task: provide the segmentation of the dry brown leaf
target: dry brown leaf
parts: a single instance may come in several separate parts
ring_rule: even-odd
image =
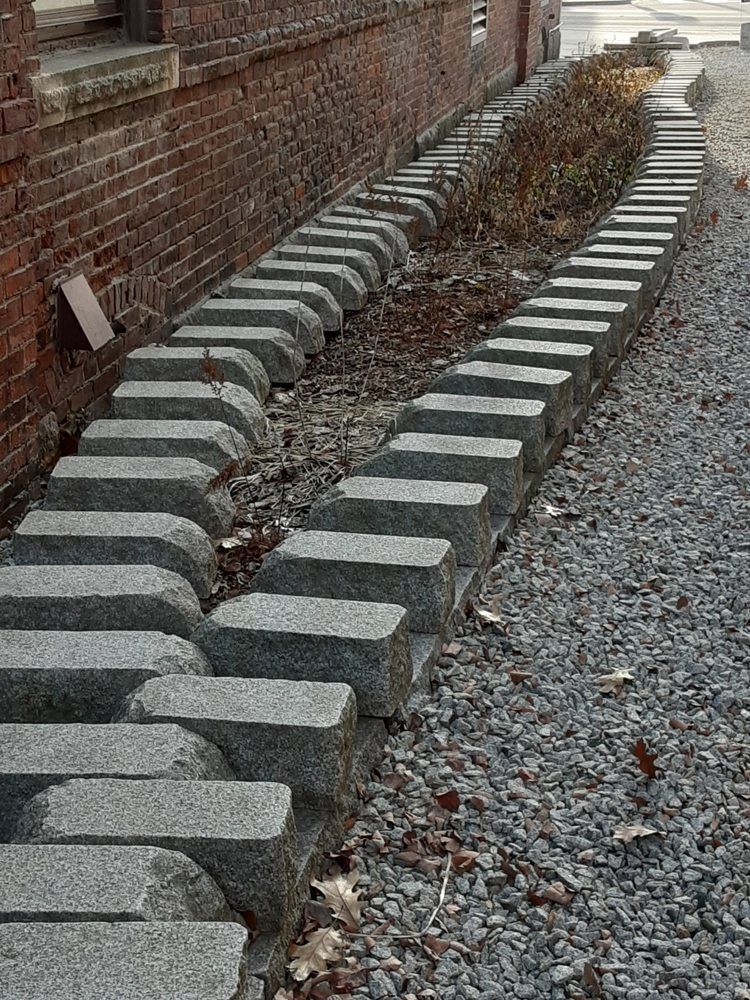
[[[440,793],[435,796],[435,800],[440,807],[448,811],[454,811],[458,810],[460,803],[459,795],[455,789],[452,789],[447,791]]]
[[[622,691],[624,684],[628,681],[634,681],[634,676],[630,671],[622,669],[617,669],[613,673],[597,677],[596,681],[599,686],[600,693],[617,695]]]
[[[628,843],[632,842],[635,838],[644,838],[654,835],[665,836],[664,832],[649,828],[639,824],[623,825],[615,827],[613,834],[613,839]]]
[[[339,960],[345,942],[339,931],[330,927],[317,929],[307,933],[304,942],[300,944],[294,943],[289,950],[293,960],[289,963],[289,969],[294,979],[300,982],[306,979],[313,974],[326,972],[329,966]]]
[[[464,849],[456,852],[452,858],[452,865],[455,870],[462,873],[470,871],[473,867],[477,858],[479,857],[479,852],[472,851]]]
[[[443,939],[440,939],[431,934],[427,934],[424,939],[424,943],[427,948],[436,955],[439,956],[445,953],[451,946],[451,941]]]
[[[346,930],[351,932],[357,930],[361,914],[362,902],[359,898],[360,892],[354,891],[359,878],[359,874],[356,869],[345,875],[340,875],[323,880],[312,880],[311,885],[322,893],[326,904],[331,910],[335,918],[340,921]]]
[[[658,755],[657,753],[649,753],[644,741],[641,737],[633,747],[631,752],[637,758],[639,769],[650,778],[656,778],[658,770],[654,763]]]
[[[590,962],[585,962],[583,970],[583,984],[589,988],[591,995],[596,997],[601,996],[602,991],[600,981],[597,972]]]

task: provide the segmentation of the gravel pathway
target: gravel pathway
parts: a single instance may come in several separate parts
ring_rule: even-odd
[[[349,833],[366,891],[364,937],[352,940],[352,953],[371,974],[354,996],[375,998],[530,998],[657,997],[750,999],[750,559],[750,285],[750,191],[734,191],[731,180],[750,166],[750,55],[715,49],[704,52],[711,83],[704,109],[712,157],[704,196],[704,220],[680,257],[667,295],[618,378],[555,469],[485,583],[484,599],[490,618],[475,618],[446,650],[422,722],[392,735],[381,779],[366,785],[360,819]],[[426,928],[448,871],[444,899],[430,930],[416,942],[394,936]],[[655,832],[624,842],[639,825]],[[444,851],[462,849],[447,871]]]

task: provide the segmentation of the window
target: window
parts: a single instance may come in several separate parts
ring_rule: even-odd
[[[121,28],[123,24],[123,11],[122,0],[34,0],[33,6],[35,12],[39,41],[52,41],[78,35],[97,34],[108,30]]]
[[[472,0],[472,12],[471,45],[477,44],[485,40],[487,32],[488,6],[489,0]]]

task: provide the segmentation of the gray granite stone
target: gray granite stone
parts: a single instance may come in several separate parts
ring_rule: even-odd
[[[409,244],[406,234],[394,223],[363,217],[328,214],[318,218],[318,224],[327,229],[335,229],[339,231],[373,233],[386,243],[393,257],[394,263],[405,263],[408,258]]]
[[[169,346],[209,348],[211,352],[221,347],[231,347],[248,351],[260,361],[265,369],[272,384],[293,384],[305,369],[305,357],[301,346],[295,343],[293,336],[280,329],[271,327],[215,326],[191,326],[181,326],[169,339]]]
[[[592,350],[592,374],[596,376],[602,375],[607,369],[608,343],[612,338],[611,323],[599,321],[574,318],[555,318],[551,316],[514,314],[494,330],[496,337],[516,340],[549,342],[565,344],[569,343],[590,346]]]
[[[418,223],[420,236],[424,238],[430,234],[437,226],[437,220],[432,209],[427,203],[415,196],[402,194],[400,189],[393,188],[387,194],[372,192],[360,192],[355,199],[357,207],[385,213],[411,216]]]
[[[295,804],[321,810],[339,809],[348,795],[357,716],[355,695],[348,685],[263,678],[172,676],[148,681],[129,697],[119,718],[138,723],[176,722],[219,747],[237,778],[244,781],[277,781],[291,788]]]
[[[630,224],[628,220],[624,218],[622,227],[604,226],[593,233],[589,239],[599,244],[613,244],[617,246],[636,246],[640,244],[645,244],[662,246],[672,257],[677,247],[677,237],[676,232],[663,228],[646,231]]]
[[[644,281],[601,279],[587,277],[550,277],[539,288],[539,295],[587,301],[593,300],[605,300],[611,303],[622,302],[628,304],[628,326],[633,329],[648,301],[648,287]]]
[[[405,404],[394,419],[396,433],[412,432],[521,440],[523,447],[524,469],[540,470],[544,469],[545,415],[545,404],[542,400],[493,397],[486,395],[468,395],[435,392],[424,395]],[[440,386],[439,380],[433,385]]]
[[[240,925],[227,922],[196,923],[126,922],[31,923],[0,924],[0,983],[3,1000],[139,1000],[247,1000],[246,984],[248,934]]]
[[[564,298],[542,293],[521,303],[514,316],[519,316],[570,321],[598,322],[607,325],[607,349],[609,356],[624,357],[624,346],[627,332],[631,329],[631,310],[626,302],[595,299],[586,299]]]
[[[191,381],[208,382],[211,376],[210,366],[215,365],[226,382],[239,386],[247,390],[262,404],[267,397],[271,385],[265,369],[257,357],[246,350],[230,347],[203,348],[156,345],[143,347],[132,351],[126,356],[123,375],[127,381]]]
[[[384,535],[444,538],[451,542],[459,565],[484,565],[490,552],[491,536],[487,487],[479,484],[379,478],[355,476],[341,482],[328,491],[310,510],[309,528],[328,531],[353,531]]]
[[[45,505],[50,510],[67,509],[154,512],[166,512],[185,517],[200,525],[211,537],[223,537],[230,531],[234,518],[234,504],[226,487],[214,485],[215,474],[214,470],[194,460],[181,458],[91,457],[70,456],[59,460],[50,477]]]
[[[125,420],[103,419],[92,422],[84,431],[79,442],[78,455],[83,457],[185,458],[197,461],[218,473],[234,462],[244,469],[250,457],[250,448],[243,436],[227,424],[216,421],[186,420],[182,421],[160,420]]]
[[[0,629],[156,631],[188,637],[203,618],[196,594],[185,579],[170,571],[147,565],[51,565],[47,566],[12,566],[0,568]]]
[[[550,277],[591,278],[602,278],[606,280],[626,280],[644,284],[648,290],[648,295],[644,297],[644,305],[653,304],[654,294],[664,277],[653,260],[646,260],[607,258],[578,254],[565,259],[550,272]]]
[[[347,311],[357,311],[363,308],[368,298],[368,288],[361,276],[352,266],[333,263],[329,260],[313,261],[308,253],[307,259],[300,260],[296,259],[266,258],[254,265],[254,273],[259,280],[286,280],[299,284],[303,282],[314,282],[327,290],[341,308]]]
[[[594,239],[594,241],[584,243],[580,249],[580,254],[585,256],[594,255],[602,257],[612,257],[618,259],[633,259],[652,260],[660,263],[666,271],[671,264],[672,260],[669,246],[645,243],[623,244],[618,245],[613,243],[599,242]]]
[[[405,609],[400,606],[261,593],[255,593],[226,601],[207,617],[193,636],[193,640],[209,659],[217,673],[242,677],[277,678],[341,683],[350,685],[355,693],[360,714],[389,717],[406,696],[411,681],[412,667]]]
[[[506,397],[524,400],[541,400],[544,404],[544,416],[548,434],[556,435],[570,426],[572,420],[573,398],[573,382],[571,374],[567,371],[535,367],[528,367],[479,361],[470,361],[453,366],[445,370],[431,386],[437,392],[475,396]]]
[[[152,727],[124,724],[10,724],[0,724],[0,842],[11,838],[22,809],[33,796],[50,786],[73,778],[98,777],[159,778],[174,780],[231,780],[233,776],[220,751],[204,738],[173,724]]]
[[[452,610],[455,596],[455,555],[447,540],[318,531],[302,531],[293,535],[268,554],[251,586],[256,591],[397,604],[407,608],[409,629],[419,632],[440,632]]]
[[[188,580],[199,598],[208,598],[217,570],[214,548],[205,531],[192,521],[171,514],[85,511],[59,511],[38,509],[30,512],[15,531],[13,551],[15,563],[24,565],[65,564],[71,565],[118,564],[149,564],[173,571]]]
[[[672,212],[668,215],[642,212],[638,213],[616,212],[605,217],[601,224],[601,229],[597,228],[594,232],[598,239],[602,230],[610,232],[615,231],[637,233],[642,240],[644,232],[648,234],[648,240],[652,239],[652,234],[669,233],[671,237],[671,244],[674,250],[679,245],[680,233],[680,226],[677,217]]]
[[[240,912],[253,911],[259,926],[265,929],[287,925],[297,896],[296,837],[290,790],[281,784],[215,780],[137,780],[106,778],[72,779],[44,790],[28,802],[16,828],[15,839],[22,843],[149,845],[182,852],[212,876],[232,907]],[[147,734],[153,727],[135,727]]]
[[[368,252],[360,250],[346,250],[334,247],[301,245],[290,243],[285,243],[274,249],[277,259],[294,262],[300,268],[303,275],[307,274],[309,264],[328,264],[340,270],[344,267],[352,268],[359,276],[370,293],[379,287],[381,279],[379,267],[374,257]],[[331,289],[338,302],[341,298]]]
[[[371,254],[374,258],[382,275],[387,274],[390,268],[391,256],[388,246],[377,234],[329,229],[321,225],[309,225],[296,230],[289,238],[289,242],[312,247],[334,247],[349,250],[358,250]]]
[[[447,209],[447,201],[442,195],[435,191],[405,184],[400,185],[385,183],[372,185],[373,194],[387,197],[404,198],[423,203],[429,208],[439,225],[444,220]]]
[[[297,299],[314,311],[319,318],[324,331],[333,332],[339,331],[343,320],[341,307],[328,289],[321,285],[311,281],[273,280],[266,278],[237,277],[224,290],[227,297],[244,299],[275,300]]]
[[[453,435],[408,433],[398,435],[389,441],[372,457],[359,465],[354,471],[354,475],[360,475],[404,479],[420,479],[455,482],[479,483],[488,487],[490,512],[501,514],[516,514],[521,503],[523,488],[523,463],[521,442],[516,440],[478,438]]]
[[[231,919],[231,913],[224,897],[210,876],[183,854],[149,846],[69,845],[8,845],[0,845],[0,925],[7,922],[150,921],[218,921]]]
[[[0,645],[4,653],[0,659],[0,721],[25,723],[86,722],[109,722],[125,696],[146,680],[170,674],[211,675],[211,668],[206,658],[195,645],[176,636],[144,631],[60,631],[8,630],[0,633]]]
[[[329,214],[335,216],[344,216],[358,219],[380,221],[394,225],[405,235],[410,246],[414,246],[418,243],[420,236],[420,220],[411,212],[388,211],[384,209],[365,208],[352,204],[342,203],[330,209]]]
[[[469,362],[475,360],[519,366],[546,367],[570,372],[573,379],[573,396],[575,403],[587,402],[591,391],[593,348],[586,344],[512,338],[498,337],[486,341],[470,351],[465,360]],[[525,449],[524,454],[525,467],[527,465]]]
[[[226,327],[248,327],[280,329],[289,334],[295,344],[299,344],[306,356],[319,353],[325,343],[321,320],[314,311],[297,299],[261,300],[213,298],[207,301],[197,310],[196,319],[199,325]]]
[[[257,443],[266,435],[267,421],[256,398],[246,388],[226,382],[218,389],[200,382],[160,381],[125,381],[117,387],[112,396],[112,414],[115,419],[176,420],[184,421],[192,419],[225,422],[252,443]]]

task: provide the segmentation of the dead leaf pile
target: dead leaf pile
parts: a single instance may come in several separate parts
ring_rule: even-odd
[[[279,990],[274,1000],[326,1000],[331,996],[349,992],[366,982],[367,973],[353,958],[343,959],[346,940],[343,931],[352,933],[358,930],[362,908],[361,891],[357,889],[359,874],[355,867],[345,873],[336,864],[328,877],[311,880],[311,886],[323,899],[310,899],[305,907],[305,925],[298,939],[290,947],[289,972],[297,984],[292,990]]]

